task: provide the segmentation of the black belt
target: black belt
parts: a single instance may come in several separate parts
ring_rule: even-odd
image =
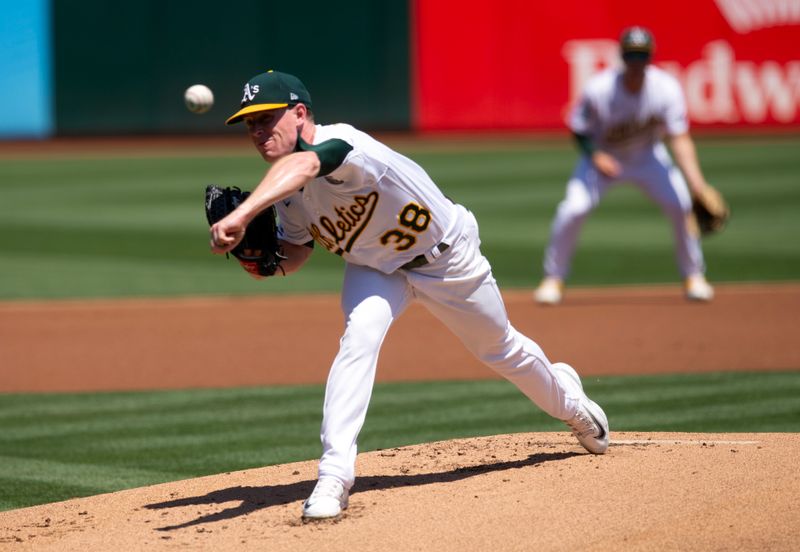
[[[405,270],[409,270],[421,267],[429,263],[428,259],[422,254],[414,258],[410,261],[402,265],[400,268]],[[442,253],[450,247],[449,244],[444,243],[440,243],[437,247],[440,253]]]

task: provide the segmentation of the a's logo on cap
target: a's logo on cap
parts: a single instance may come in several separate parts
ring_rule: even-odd
[[[627,41],[632,45],[640,46],[644,46],[648,43],[648,39],[647,35],[642,29],[636,28],[631,31]]]
[[[623,51],[636,51],[649,53],[653,48],[653,40],[648,30],[642,27],[637,26],[626,29],[621,38],[621,42]]]
[[[257,93],[258,93],[260,88],[259,85],[254,85],[251,87],[249,83],[246,83],[244,87],[244,93],[241,102],[243,103],[254,100]]]

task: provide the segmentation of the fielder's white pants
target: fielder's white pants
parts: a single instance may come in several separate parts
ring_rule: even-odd
[[[486,364],[513,383],[542,410],[558,419],[567,420],[575,414],[580,398],[579,392],[568,382],[560,383],[547,357],[536,343],[518,332],[509,322],[505,306],[488,262],[480,252],[477,222],[467,211],[463,234],[433,263],[411,271],[400,270],[388,275],[368,267],[348,264],[345,273],[342,297],[342,307],[345,319],[345,331],[327,381],[321,433],[323,452],[319,467],[319,476],[337,476],[349,489],[354,483],[358,435],[363,425],[372,391],[380,348],[390,326],[403,312],[412,300],[419,300],[463,341],[467,348]],[[414,361],[413,351],[409,351],[409,361]]]
[[[598,172],[587,156],[582,156],[568,182],[565,197],[558,206],[555,218],[552,224],[550,240],[544,255],[544,272],[546,276],[558,277],[563,280],[568,276],[572,258],[581,227],[588,215],[598,204],[607,191],[613,186],[624,181],[630,181],[642,189],[661,209],[671,222],[673,230],[676,262],[682,277],[705,273],[705,265],[699,237],[696,233],[691,231],[687,223],[687,217],[691,211],[692,202],[687,185],[681,172],[673,163],[664,145],[659,143],[653,148],[642,151],[632,158],[621,160],[623,169],[619,178],[611,179]]]

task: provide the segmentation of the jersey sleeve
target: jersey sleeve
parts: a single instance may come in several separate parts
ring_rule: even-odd
[[[278,217],[278,238],[296,245],[303,245],[313,238],[309,232],[305,214],[301,206],[302,198],[301,194],[295,194],[288,198],[278,202],[275,205]]]
[[[347,148],[341,146],[338,153],[345,156],[340,163],[326,175],[321,174],[327,182],[333,185],[344,185],[348,187],[357,188],[363,186],[367,182],[378,182],[385,173],[388,165],[386,160],[382,154],[382,150],[368,147],[373,142],[369,137],[357,131],[348,125],[333,125],[328,131],[337,133],[332,139],[346,144]]]
[[[668,85],[664,87],[666,94],[666,103],[664,117],[665,130],[668,135],[674,136],[686,133],[689,129],[689,125],[686,102],[681,88],[677,81],[670,79]]]

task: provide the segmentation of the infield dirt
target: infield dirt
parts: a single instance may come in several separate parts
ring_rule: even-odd
[[[3,360],[8,367],[0,383],[0,392],[133,390],[140,389],[324,383],[343,328],[338,295],[316,295],[92,301],[26,302],[0,302],[0,330]],[[539,343],[552,361],[568,361],[584,376],[746,370],[797,370],[800,365],[796,316],[800,311],[800,284],[763,284],[717,285],[717,297],[710,305],[685,302],[679,286],[589,289],[570,289],[563,304],[553,308],[534,305],[530,291],[511,291],[503,294],[513,326]],[[380,354],[377,381],[481,379],[498,377],[473,357],[443,325],[419,305],[412,305],[391,328]],[[251,362],[262,357],[264,350],[270,350],[270,365]]]
[[[358,478],[349,509],[339,520],[303,524],[299,506],[315,484],[316,460],[164,484],[0,513],[0,550],[115,550],[445,550],[796,550],[800,529],[800,472],[796,469],[800,434],[679,434],[614,432],[612,418],[612,444],[606,456],[587,455],[567,433],[528,433],[449,441],[359,454]],[[342,329],[336,296],[316,296],[0,304],[0,331],[4,362],[16,369],[4,373],[3,391],[62,391],[260,385],[274,383],[318,383],[323,381]],[[684,302],[677,287],[591,290],[572,290],[558,309],[533,306],[529,292],[505,293],[512,324],[538,341],[552,359],[572,362],[583,375],[731,370],[796,370],[800,363],[795,317],[800,308],[800,284],[717,286],[718,298],[708,306]],[[425,309],[413,307],[390,332],[380,360],[379,381],[492,378]],[[266,371],[247,362],[267,341],[283,370]],[[212,347],[211,342],[229,343],[235,333],[255,350],[240,347],[241,360],[231,356],[232,347]],[[425,365],[409,363],[406,350],[410,340],[427,351]],[[284,319],[284,327],[262,332],[265,320]]]

